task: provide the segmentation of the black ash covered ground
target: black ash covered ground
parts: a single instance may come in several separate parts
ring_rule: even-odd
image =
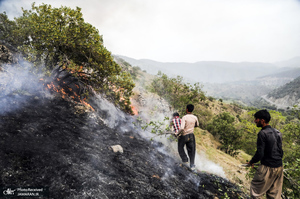
[[[13,94],[8,100],[2,96],[0,103],[6,103],[6,107],[16,106],[19,108],[12,111],[0,111],[0,176],[0,187],[49,187],[50,198],[58,199],[93,198],[105,199],[148,198],[225,198],[226,194],[229,198],[248,198],[239,188],[225,179],[214,175],[203,173],[195,174],[182,167],[171,157],[156,150],[160,143],[151,142],[142,138],[137,132],[128,130],[124,132],[121,124],[116,128],[108,128],[95,113],[78,112],[74,103],[68,102],[60,98],[49,98],[39,95],[29,95]],[[117,144],[121,145],[125,153],[114,153],[110,147]]]

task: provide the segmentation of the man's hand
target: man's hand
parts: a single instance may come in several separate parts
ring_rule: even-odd
[[[250,164],[250,162],[245,163],[250,167],[250,165],[253,169],[254,168],[254,164]]]
[[[174,132],[174,136],[177,138],[179,138],[181,136],[182,132],[183,131],[179,131],[175,133]]]

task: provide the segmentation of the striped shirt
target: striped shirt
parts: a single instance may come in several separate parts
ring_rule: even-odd
[[[181,119],[177,116],[176,116],[172,119],[173,127],[173,128],[176,134],[179,130],[181,125]]]

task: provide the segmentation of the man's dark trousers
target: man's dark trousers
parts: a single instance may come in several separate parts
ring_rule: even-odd
[[[190,166],[193,167],[194,165],[195,158],[196,146],[194,133],[190,133],[192,134],[183,135],[185,136],[180,136],[178,140],[178,151],[180,156],[182,160],[182,162],[188,162],[188,158],[184,150],[184,146],[186,145],[187,150],[190,162]]]

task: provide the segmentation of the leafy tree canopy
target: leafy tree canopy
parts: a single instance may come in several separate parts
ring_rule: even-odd
[[[165,74],[159,72],[156,78],[152,81],[151,86],[151,91],[158,94],[160,96],[167,100],[174,109],[179,111],[181,115],[185,113],[186,105],[190,103],[193,104],[197,104],[201,101],[205,100],[207,98],[206,97],[199,84],[200,83],[196,83],[193,85],[184,82],[182,77],[178,76],[175,78],[170,78]]]
[[[90,24],[84,21],[80,8],[72,9],[68,7],[52,8],[52,6],[44,4],[37,6],[33,2],[31,10],[22,9],[24,14],[13,21],[9,21],[5,13],[2,13],[0,17],[0,30],[5,30],[0,35],[0,39],[5,40],[18,46],[20,51],[25,55],[25,59],[33,63],[38,69],[43,65],[48,72],[58,65],[70,71],[73,75],[78,77],[84,84],[92,85],[95,90],[104,92],[121,107],[129,111],[131,110],[129,106],[130,102],[129,98],[131,95],[134,84],[130,75],[122,70],[120,66],[114,62],[110,52],[103,46],[103,40],[97,29]]]
[[[15,41],[13,35],[12,37],[12,32],[16,27],[16,23],[13,21],[11,21],[9,20],[7,14],[6,16],[6,12],[2,13],[0,13],[0,42],[6,43],[15,44]]]
[[[241,132],[236,129],[234,124],[235,122],[235,117],[231,115],[227,112],[223,112],[215,116],[212,121],[208,124],[208,129],[215,137],[219,139],[219,140],[222,144],[221,149],[225,151],[227,153],[233,156],[237,154],[237,150],[241,149]]]

